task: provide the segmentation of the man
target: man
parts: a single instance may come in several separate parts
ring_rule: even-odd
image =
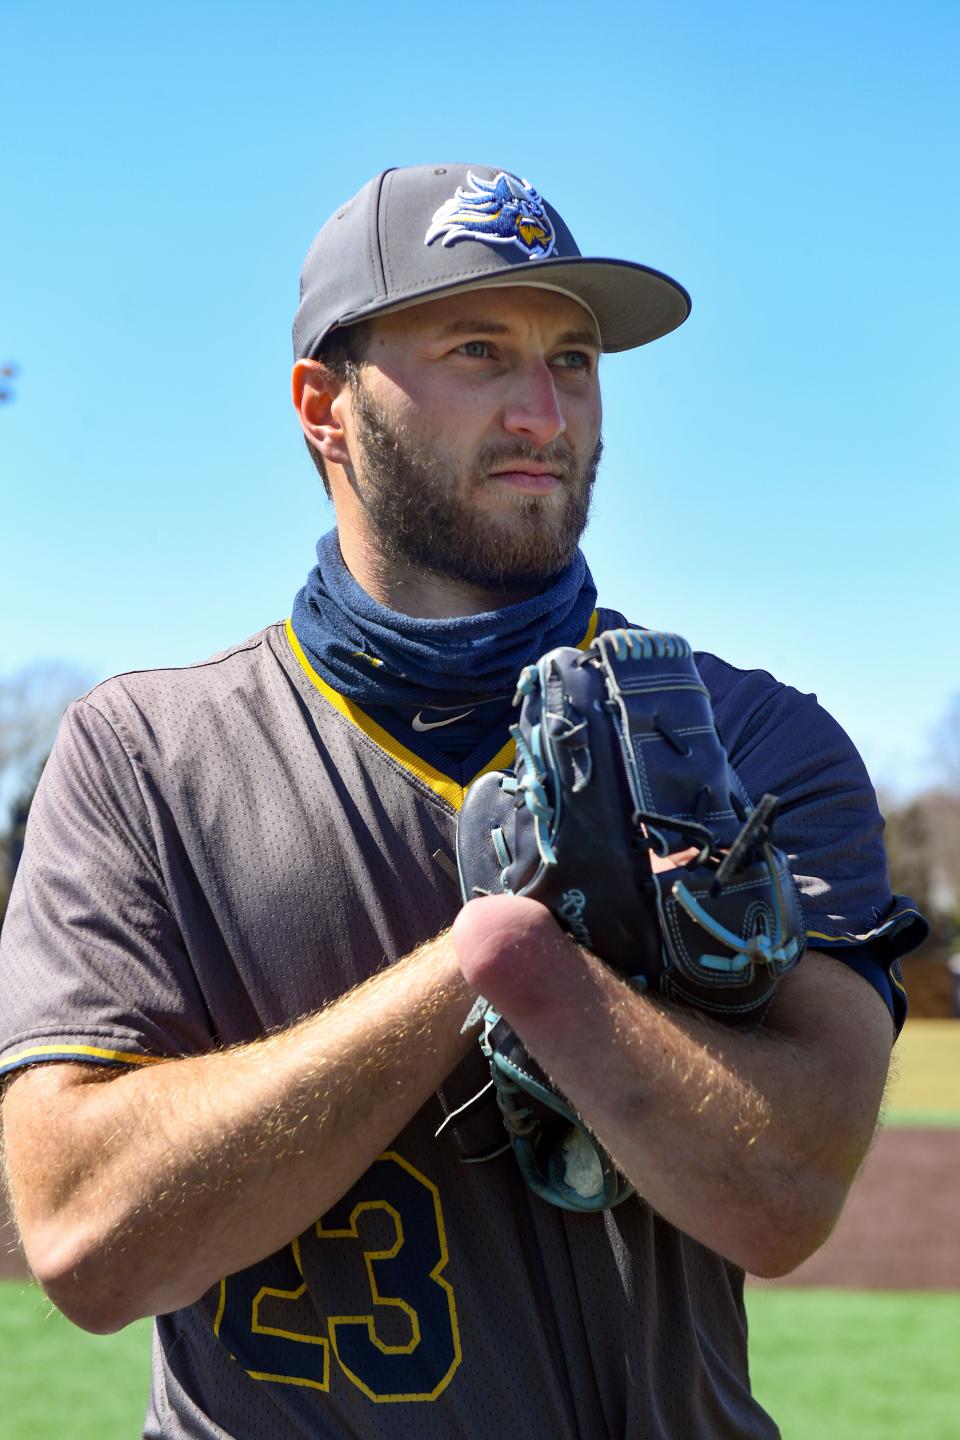
[[[627,989],[600,961],[569,943],[540,904],[503,896],[461,905],[450,862],[463,787],[482,770],[508,762],[510,700],[519,668],[556,644],[579,644],[626,617],[601,609],[579,548],[600,452],[599,354],[656,339],[687,317],[687,295],[669,278],[629,262],[582,260],[562,219],[528,184],[505,172],[452,165],[385,171],[327,223],[306,258],[295,326],[294,404],[338,515],[288,621],[197,667],[119,677],[95,689],[69,713],[39,792],[3,943],[5,1122],[9,1176],[28,1259],[53,1300],[81,1326],[107,1332],[147,1313],[159,1316],[148,1437],[486,1435],[505,1417],[521,1436],[761,1437],[777,1431],[749,1394],[741,1269],[776,1275],[796,1265],[828,1235],[873,1132],[895,1031],[904,1016],[894,963],[923,925],[887,884],[873,793],[852,746],[811,697],[700,655],[722,736],[747,792],[784,797],[778,843],[795,856],[812,950],[783,983],[763,1029],[739,1034]],[[439,1122],[481,1087],[484,1065],[464,1020],[480,992],[512,1023],[642,1196],[596,1215],[567,1215],[526,1190],[510,1154],[465,1166]]]

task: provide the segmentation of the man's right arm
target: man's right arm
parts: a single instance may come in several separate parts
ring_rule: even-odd
[[[78,1325],[97,1332],[110,1332],[144,1315],[165,1313],[196,1301],[214,1282],[275,1252],[315,1221],[347,1191],[436,1089],[473,1042],[459,1033],[472,997],[444,934],[311,1018],[280,1034],[234,1049],[118,1073],[87,1065],[55,1063],[30,1067],[10,1081],[2,1108],[7,1172],[26,1254],[32,1270],[53,1301]]]

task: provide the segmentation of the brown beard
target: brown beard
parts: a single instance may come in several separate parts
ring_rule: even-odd
[[[492,590],[550,582],[570,564],[586,525],[602,449],[600,437],[588,461],[580,462],[562,438],[542,449],[521,441],[486,444],[477,454],[463,491],[454,488],[449,467],[422,448],[410,444],[402,428],[390,421],[358,377],[353,386],[353,410],[362,468],[357,487],[381,554],[386,561],[401,562],[423,572]],[[563,490],[559,499],[517,494],[511,501],[517,524],[498,524],[470,504],[470,494],[488,479],[491,469],[522,461],[546,463],[558,472]]]

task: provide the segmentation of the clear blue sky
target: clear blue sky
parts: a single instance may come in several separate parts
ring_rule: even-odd
[[[326,215],[384,165],[448,159],[492,163],[523,174],[563,212],[585,252],[635,258],[673,273],[694,295],[693,317],[671,338],[604,362],[607,449],[597,510],[584,544],[605,600],[644,624],[683,632],[697,645],[815,691],[854,736],[880,784],[908,789],[928,781],[929,732],[960,685],[957,647],[960,393],[957,149],[960,126],[960,9],[954,0],[783,3],[485,4],[260,4],[170,0],[162,7],[4,0],[0,10],[0,358],[20,362],[15,402],[0,410],[2,513],[0,675],[40,658],[68,660],[96,678],[120,669],[196,660],[285,615],[332,514],[304,451],[289,400],[289,331],[302,255]]]

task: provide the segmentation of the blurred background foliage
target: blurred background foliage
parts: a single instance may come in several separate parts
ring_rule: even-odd
[[[893,801],[881,793],[880,803],[887,822],[885,838],[893,888],[914,898],[932,925],[928,942],[902,962],[911,1016],[935,1018],[959,1015],[958,990],[960,979],[954,978],[949,967],[950,957],[960,951],[960,700],[956,697],[936,734],[936,752],[940,760],[941,781],[904,800]]]
[[[5,914],[11,886],[20,855],[29,807],[64,711],[69,703],[87,690],[92,682],[90,677],[73,665],[58,661],[39,661],[9,675],[0,675],[0,921]]]

